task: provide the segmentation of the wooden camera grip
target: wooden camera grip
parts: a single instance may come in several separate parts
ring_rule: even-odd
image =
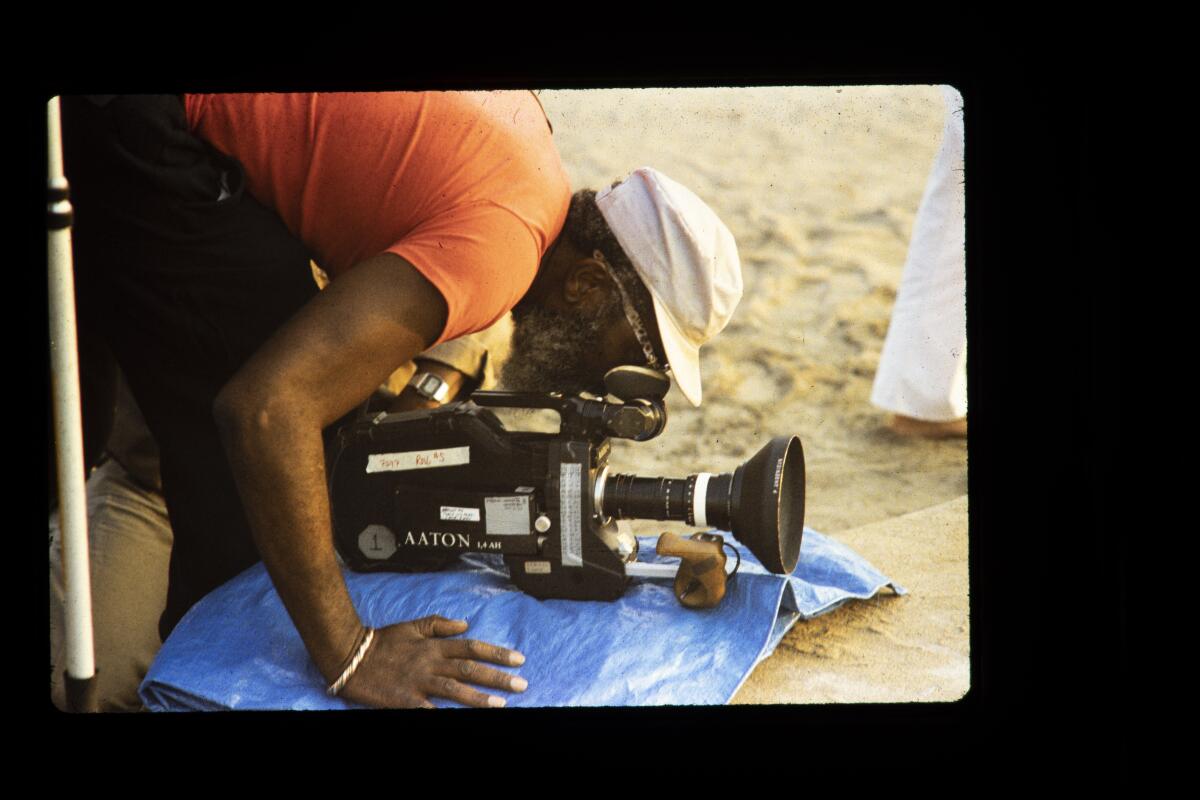
[[[726,592],[726,557],[721,543],[694,538],[684,538],[674,533],[666,532],[661,535],[655,548],[660,555],[680,557],[682,561],[674,582],[674,594],[683,606],[690,608],[712,608],[719,604]]]

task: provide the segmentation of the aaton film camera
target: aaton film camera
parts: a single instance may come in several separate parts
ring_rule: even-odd
[[[657,542],[659,553],[682,556],[682,566],[637,562],[637,538],[618,530],[616,519],[674,520],[731,531],[773,573],[790,573],[797,563],[803,530],[805,470],[799,437],[778,436],[731,474],[698,473],[682,479],[650,478],[609,472],[610,436],[645,442],[661,433],[667,421],[663,397],[670,385],[666,375],[641,367],[618,367],[605,376],[606,390],[619,401],[555,394],[475,392],[469,400],[434,409],[365,418],[343,427],[331,452],[329,473],[335,544],[345,563],[355,571],[424,571],[440,569],[465,552],[502,553],[515,585],[536,598],[611,600],[621,597],[631,576],[674,578],[677,596],[686,606],[714,606],[725,591],[725,559],[720,537],[699,534],[687,539],[668,533]],[[489,408],[553,409],[562,421],[557,434],[509,431]]]

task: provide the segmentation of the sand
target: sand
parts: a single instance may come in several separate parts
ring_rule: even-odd
[[[936,86],[884,87],[545,91],[540,94],[573,186],[599,188],[641,166],[653,166],[692,189],[716,209],[738,241],[745,281],[745,295],[729,327],[701,353],[705,403],[696,410],[674,389],[668,396],[670,422],[660,438],[643,444],[616,442],[611,462],[615,470],[669,476],[733,470],[775,435],[796,434],[803,440],[807,469],[806,524],[851,546],[911,593],[851,603],[824,617],[796,624],[774,655],[761,664],[733,700],[738,703],[955,701],[969,689],[967,533],[967,449],[965,440],[909,440],[887,430],[884,412],[869,405],[870,392],[924,182],[940,140],[944,109]],[[683,526],[638,521],[633,529],[644,536]]]

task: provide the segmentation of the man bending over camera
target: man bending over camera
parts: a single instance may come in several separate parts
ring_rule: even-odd
[[[515,323],[510,388],[601,392],[604,372],[622,363],[669,367],[689,401],[700,402],[698,347],[725,326],[742,291],[734,239],[703,201],[661,174],[645,168],[604,192],[571,194],[540,105],[530,92],[469,93],[66,98],[63,109],[66,164],[76,210],[75,243],[81,336],[101,335],[112,348],[160,449],[163,488],[175,535],[161,635],[165,636],[196,600],[261,558],[311,657],[334,693],[371,706],[424,706],[436,695],[470,706],[504,705],[503,697],[480,690],[521,691],[523,679],[487,665],[519,665],[524,657],[503,647],[455,637],[468,625],[434,616],[371,631],[360,623],[333,553],[322,434],[361,403],[398,367],[432,345],[482,329],[512,308]],[[331,284],[318,294],[308,267],[310,257],[330,272]]]

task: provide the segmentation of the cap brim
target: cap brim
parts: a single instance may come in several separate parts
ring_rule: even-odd
[[[678,328],[665,307],[652,292],[650,292],[657,320],[659,332],[671,373],[683,394],[693,406],[700,407],[702,398],[699,362],[699,346],[693,345]]]

